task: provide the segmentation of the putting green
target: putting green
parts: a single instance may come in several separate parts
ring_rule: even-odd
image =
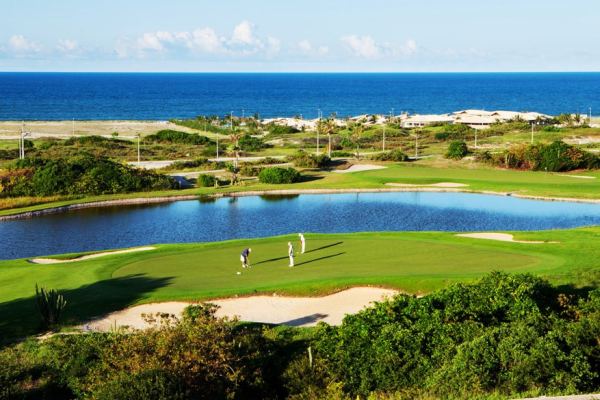
[[[287,242],[292,240],[298,253],[298,238],[294,235],[213,243],[156,245],[156,250],[111,255],[69,263],[47,265],[33,264],[25,260],[0,261],[0,336],[11,337],[33,333],[39,319],[35,308],[34,289],[36,284],[61,291],[69,303],[64,316],[67,323],[73,324],[136,304],[172,300],[197,300],[260,293],[311,295],[323,294],[351,286],[372,285],[391,287],[413,293],[426,293],[454,282],[474,280],[491,271],[531,272],[561,283],[594,284],[600,258],[600,227],[574,230],[515,233],[516,240],[556,241],[560,243],[526,244],[458,237],[451,233],[439,232],[364,233],[320,235],[307,233],[307,253],[296,257],[296,266],[288,269]],[[244,247],[252,247],[251,269],[241,269],[239,255]]]

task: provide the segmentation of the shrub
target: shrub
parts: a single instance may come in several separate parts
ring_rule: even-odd
[[[354,157],[355,155],[356,154],[351,152],[339,150],[338,151],[334,151],[331,153],[331,157]]]
[[[331,161],[329,157],[325,154],[316,155],[308,153],[304,151],[298,151],[297,153],[287,158],[289,162],[292,162],[296,167],[307,168],[321,168],[329,165]]]
[[[243,176],[254,177],[258,176],[263,169],[264,168],[260,166],[250,165],[244,165],[240,167],[239,173]]]
[[[41,316],[42,327],[45,329],[52,327],[59,323],[62,314],[67,304],[65,299],[55,290],[47,290],[43,288],[40,288],[36,285],[35,289],[37,306]]]
[[[504,152],[497,160],[497,164],[507,168],[516,168],[523,169],[542,170],[555,172],[562,171],[568,171],[576,169],[589,169],[600,168],[600,157],[572,146],[561,141],[556,141],[550,144],[546,144],[526,145],[522,144],[513,146]]]
[[[105,157],[97,156],[84,153],[75,157],[54,159],[32,158],[17,161],[11,168],[7,174],[0,174],[0,194],[6,197],[31,196],[47,196],[65,194],[98,194],[121,193],[148,190],[173,189],[178,186],[173,178],[151,171],[138,169],[115,162]]]
[[[143,140],[147,142],[172,143],[186,144],[191,145],[205,145],[214,143],[208,138],[197,134],[192,134],[184,132],[173,130],[167,129],[169,130],[161,130],[155,134],[144,137]]]
[[[376,154],[371,157],[372,160],[381,161],[393,161],[398,162],[407,161],[408,157],[405,153],[398,149],[397,149],[385,152]]]
[[[445,155],[446,158],[454,159],[458,160],[463,158],[469,153],[467,145],[464,141],[454,141],[449,144],[447,153]]]
[[[267,129],[270,135],[279,136],[277,135],[291,134],[300,132],[300,130],[296,129],[297,128],[281,125],[277,125],[272,123],[267,125]]]
[[[244,151],[258,151],[269,146],[260,138],[256,137],[246,134],[241,137],[238,142],[240,149]]]
[[[200,174],[197,179],[197,185],[201,187],[211,187],[215,186],[216,179],[213,175],[207,174]]]
[[[263,183],[272,184],[286,184],[293,183],[299,181],[301,176],[299,172],[293,168],[269,167],[262,170],[259,175],[259,181]]]

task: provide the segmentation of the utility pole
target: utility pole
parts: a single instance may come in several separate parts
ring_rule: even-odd
[[[415,135],[415,160],[419,159],[418,158],[418,130]]]
[[[24,121],[22,121],[21,135],[19,139],[19,159],[23,159],[24,157],[24,144],[23,140],[24,136]]]
[[[319,155],[320,135],[321,124],[322,114],[320,109],[317,109],[318,113],[317,132],[317,137],[316,152],[317,156]]]
[[[534,142],[534,124],[532,121],[531,128],[531,144],[535,143]]]

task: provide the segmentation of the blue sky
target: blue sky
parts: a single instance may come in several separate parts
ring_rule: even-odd
[[[118,0],[87,1],[75,0],[2,0],[0,7],[0,71],[274,71],[396,71],[400,72],[477,71],[600,71],[600,23],[600,1],[594,0],[506,0],[500,1],[444,0],[397,1],[387,0],[306,0],[300,1],[252,0]]]

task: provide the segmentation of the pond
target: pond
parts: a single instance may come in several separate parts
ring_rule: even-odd
[[[181,201],[156,205],[109,207],[82,210],[27,219],[0,222],[0,259],[9,259],[74,252],[118,248],[160,243],[217,241],[229,239],[259,237],[300,232],[332,233],[370,231],[481,231],[504,230],[538,230],[600,225],[600,204],[527,200],[505,196],[458,193],[401,192],[397,193],[313,194],[290,196],[257,196],[208,200]]]

